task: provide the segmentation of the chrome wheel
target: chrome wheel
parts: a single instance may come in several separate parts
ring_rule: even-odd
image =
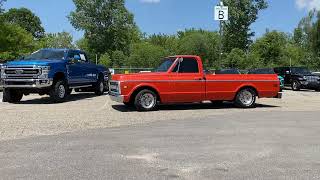
[[[246,106],[250,106],[254,103],[255,99],[254,95],[248,90],[244,90],[242,91],[241,91],[239,95],[239,99],[242,104]]]
[[[155,106],[156,100],[157,99],[153,96],[154,95],[150,93],[146,93],[142,95],[139,100],[141,106],[145,109],[150,109]]]
[[[62,85],[59,85],[58,90],[59,90],[58,94],[59,98],[63,99],[64,98],[66,93],[66,89],[65,89],[64,85],[60,84]]]

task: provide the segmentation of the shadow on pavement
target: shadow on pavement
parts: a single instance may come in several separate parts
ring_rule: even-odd
[[[76,94],[72,94],[67,97],[65,102],[71,102],[81,100],[88,99],[86,100],[91,100],[92,98],[97,97],[94,93],[80,93]],[[38,96],[41,98],[35,99],[34,99],[23,100],[20,102],[14,104],[57,104],[59,103],[54,103],[48,96],[44,97]]]
[[[234,104],[229,102],[224,102],[226,103],[220,104],[202,103],[182,104],[164,105],[160,105],[158,109],[160,111],[165,110],[163,111],[179,110],[183,111],[188,110],[196,110],[215,109],[239,109]],[[123,112],[133,112],[137,110],[133,107],[131,107],[123,105],[112,105],[112,108],[118,111]],[[258,104],[257,103],[256,108],[276,108],[280,106],[275,106],[262,104]]]

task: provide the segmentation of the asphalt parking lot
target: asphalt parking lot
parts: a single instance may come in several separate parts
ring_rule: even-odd
[[[37,95],[33,95],[24,97],[21,103],[15,104],[4,103],[0,102],[0,140],[7,140],[18,139],[37,136],[48,135],[55,135],[68,132],[82,131],[90,129],[115,127],[149,123],[159,121],[194,119],[212,117],[217,115],[245,113],[254,112],[263,112],[276,113],[281,112],[287,114],[289,119],[290,112],[298,111],[307,112],[314,111],[318,112],[320,103],[320,93],[309,91],[296,92],[290,91],[285,91],[283,99],[258,99],[258,108],[252,109],[240,109],[236,108],[231,104],[227,104],[223,106],[212,106],[211,104],[181,105],[162,106],[159,111],[143,113],[137,112],[133,109],[129,109],[121,104],[110,101],[108,95],[97,97],[90,93],[86,94],[73,94],[67,102],[59,104],[52,104],[49,100],[47,96],[41,97]],[[3,96],[0,91],[0,98]]]
[[[319,117],[320,93],[309,91],[294,92],[285,90],[283,99],[260,99],[258,107],[254,109],[238,109],[229,104],[218,107],[210,104],[169,106],[162,106],[159,111],[144,113],[137,112],[122,105],[110,101],[107,96],[96,97],[91,94],[73,94],[68,102],[60,104],[50,104],[47,97],[31,96],[25,97],[21,103],[17,104],[0,103],[0,155],[0,173],[4,179],[13,179],[17,178],[30,179],[174,179],[313,179],[320,179],[320,152],[319,136],[320,122]]]

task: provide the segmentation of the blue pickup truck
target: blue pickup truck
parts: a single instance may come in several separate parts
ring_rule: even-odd
[[[109,73],[108,69],[102,66],[96,65],[90,62],[85,52],[80,50],[66,49],[42,49],[33,53],[18,60],[8,62],[1,67],[1,75],[3,82],[2,86],[3,88],[3,102],[8,102],[13,103],[18,102],[22,99],[23,95],[28,95],[32,93],[36,93],[40,95],[49,95],[54,102],[63,102],[73,89],[77,91],[93,92],[97,95],[102,95],[107,89]]]

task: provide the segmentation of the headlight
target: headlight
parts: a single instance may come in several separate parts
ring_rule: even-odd
[[[1,65],[0,68],[0,74],[1,72],[0,77],[3,78],[5,77],[5,70],[6,66],[5,65]]]
[[[303,81],[308,79],[304,76],[305,77],[299,77],[298,80]]]
[[[41,70],[41,74],[40,74],[39,78],[46,79],[48,78],[48,75],[50,71],[51,67],[49,66],[40,66]]]

